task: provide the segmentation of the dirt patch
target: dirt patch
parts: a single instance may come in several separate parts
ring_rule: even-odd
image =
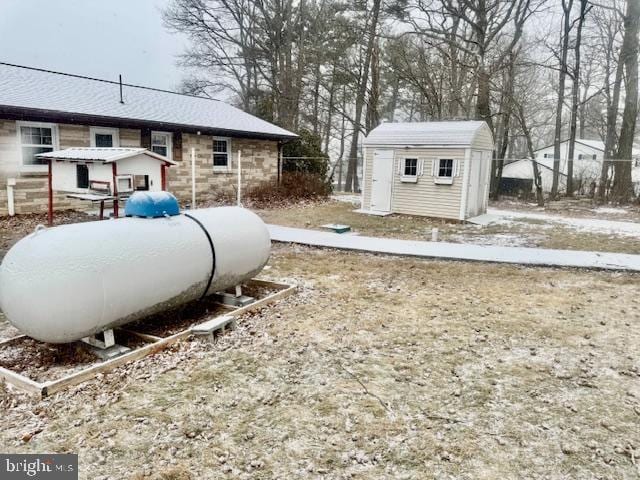
[[[409,259],[276,245],[271,258],[269,277],[300,282],[299,293],[258,313],[242,316],[237,329],[213,344],[185,340],[167,351],[121,368],[87,384],[39,402],[15,394],[1,397],[0,442],[14,452],[70,451],[79,453],[81,478],[212,478],[425,478],[425,472],[436,478],[636,478],[640,446],[640,275]]]
[[[144,319],[127,325],[126,329],[142,333],[158,336],[164,338],[170,336],[216,316],[228,313],[231,309],[219,304],[217,298],[210,296],[201,300],[192,302],[180,307],[147,317]]]

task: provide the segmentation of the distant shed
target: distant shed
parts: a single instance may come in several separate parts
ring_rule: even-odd
[[[388,212],[463,220],[486,212],[488,201],[491,160],[494,147],[492,133],[484,121],[447,121],[443,122],[402,123],[384,123],[371,131],[364,141],[364,166],[361,210],[365,212]]]

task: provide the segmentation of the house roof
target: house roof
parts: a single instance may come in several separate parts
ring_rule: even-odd
[[[48,160],[60,160],[77,161],[94,162],[111,163],[126,159],[140,155],[145,155],[157,160],[173,165],[177,163],[144,148],[106,147],[77,147],[37,154],[36,157]]]
[[[604,143],[600,140],[576,139],[575,142],[586,146],[599,151],[604,151]],[[555,146],[551,144],[534,150],[535,152]],[[570,139],[566,139],[561,142],[561,144],[567,143]]]
[[[583,145],[598,151],[604,152],[605,146],[604,142],[600,140],[580,139],[576,139],[575,142]],[[640,150],[634,146],[631,153],[635,156],[640,155]],[[555,145],[551,144],[544,147],[534,150],[534,153],[554,146]],[[569,142],[569,138],[560,142],[563,144]]]
[[[4,114],[39,116],[44,119],[57,116],[70,119],[73,123],[108,122],[136,126],[148,125],[157,129],[202,131],[210,134],[286,140],[296,138],[295,134],[218,100],[126,84],[122,84],[123,103],[120,102],[120,83],[116,82],[30,68],[0,62],[0,111]]]
[[[467,146],[471,145],[478,131],[489,126],[483,121],[443,121],[441,122],[413,122],[383,123],[371,131],[363,142],[367,146],[398,145],[430,145]]]

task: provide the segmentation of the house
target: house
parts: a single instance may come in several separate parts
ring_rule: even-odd
[[[444,122],[404,123],[384,123],[372,130],[363,142],[364,152],[364,174],[361,211],[366,212],[387,212],[462,220],[485,213],[488,201],[491,159],[494,147],[492,134],[487,124],[481,121],[448,121]]]
[[[296,138],[294,134],[220,101],[150,88],[0,63],[0,215],[8,214],[8,190],[12,190],[16,214],[47,211],[47,161],[36,154],[80,147],[104,147],[145,148],[176,164],[167,171],[166,188],[184,202],[190,202],[192,179],[190,154],[195,152],[196,199],[200,201],[223,190],[232,190],[235,186],[238,151],[242,153],[243,188],[266,182],[276,182],[279,172],[279,154],[282,144]],[[68,191],[55,190],[54,204],[58,208],[86,208],[86,202],[67,197]],[[73,190],[84,189],[83,185],[77,184]]]
[[[597,140],[576,139],[573,166],[573,177],[576,192],[582,194],[589,193],[593,183],[598,184],[601,173],[604,154],[604,142]],[[538,165],[542,184],[543,192],[550,192],[553,180],[554,146],[549,145],[534,151],[535,160]],[[533,167],[530,159],[521,159],[504,166],[502,176],[502,185],[512,184],[517,185],[517,179],[533,180]],[[559,180],[559,191],[566,190],[566,180],[567,176],[569,141],[565,140],[560,145]],[[640,151],[634,148],[632,157],[634,183],[640,181]],[[525,185],[532,185],[531,181]]]

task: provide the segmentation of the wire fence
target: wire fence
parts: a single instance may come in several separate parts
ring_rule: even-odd
[[[458,165],[454,170],[457,177],[462,177],[468,171],[468,182],[490,183],[492,197],[501,196],[529,200],[539,191],[546,196],[572,196],[596,198],[605,201],[615,196],[616,190],[628,190],[629,196],[637,199],[640,194],[640,153],[637,158],[625,159],[605,159],[597,153],[578,153],[573,161],[566,157],[555,159],[550,155],[540,155],[537,159],[517,158],[495,159],[488,155],[470,155],[468,170],[464,167],[464,158],[453,156],[452,161]],[[284,157],[285,164],[290,171],[324,173],[336,192],[353,191],[354,181],[347,185],[349,158],[329,160],[325,157]],[[402,162],[413,157],[423,162],[423,176],[436,175],[438,169],[434,167],[434,162],[446,160],[442,157],[431,157],[427,155],[401,152],[394,155],[392,171],[401,176],[403,167]],[[355,176],[356,192],[361,191],[365,170],[368,170],[368,179],[373,173],[373,165],[363,165],[362,158],[357,158]],[[318,167],[324,163],[323,169]]]

